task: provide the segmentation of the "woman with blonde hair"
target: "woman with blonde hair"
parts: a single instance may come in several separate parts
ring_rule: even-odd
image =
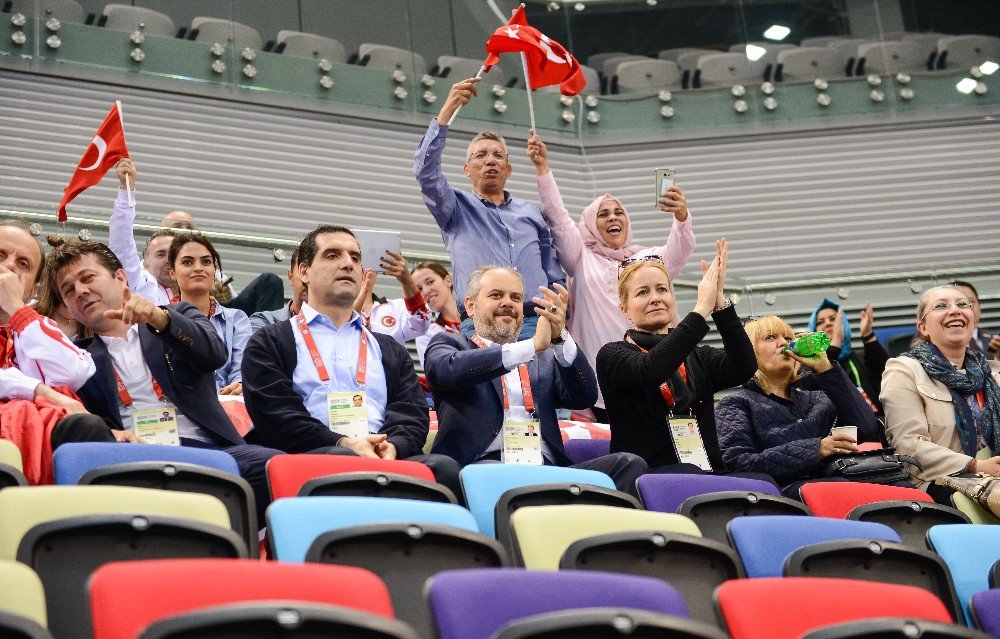
[[[768,316],[747,322],[745,329],[755,353],[757,370],[741,392],[722,398],[715,410],[721,448],[726,466],[733,471],[751,471],[768,473],[779,483],[785,496],[799,500],[799,487],[808,481],[821,478],[824,459],[835,454],[855,452],[860,441],[880,441],[881,429],[874,413],[841,367],[830,361],[825,352],[809,357],[800,356],[785,348],[796,338],[790,325],[779,316]],[[834,425],[858,426],[858,442],[846,435],[830,435]]]
[[[918,302],[916,327],[920,334],[920,343],[907,353],[888,361],[882,383],[881,399],[885,408],[887,436],[899,453],[911,455],[922,465],[922,469],[911,468],[911,479],[940,503],[950,505],[951,490],[933,483],[935,478],[965,471],[1000,477],[1000,362],[987,360],[985,355],[968,347],[975,325],[973,306],[965,291],[951,285],[932,288],[925,292]]]

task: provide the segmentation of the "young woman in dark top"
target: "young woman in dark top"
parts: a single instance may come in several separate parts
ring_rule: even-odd
[[[611,451],[635,453],[646,460],[652,472],[717,472],[725,470],[716,434],[713,395],[719,390],[739,385],[751,377],[757,368],[753,348],[732,305],[723,294],[729,244],[724,239],[717,241],[717,255],[709,266],[702,262],[703,275],[694,309],[674,328],[670,328],[675,305],[668,276],[662,262],[646,259],[628,264],[621,273],[618,287],[622,311],[635,328],[627,331],[624,340],[606,344],[597,355],[597,375],[605,400],[611,427]],[[671,416],[695,418],[704,452],[693,454],[686,451],[699,447],[696,437],[686,437],[671,425]],[[723,340],[723,350],[699,344],[709,330],[707,320],[711,314]]]

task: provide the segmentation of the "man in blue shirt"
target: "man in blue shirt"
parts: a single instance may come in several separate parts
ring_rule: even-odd
[[[464,309],[465,285],[471,273],[480,267],[491,264],[515,268],[524,279],[525,289],[529,294],[556,283],[565,284],[565,277],[558,263],[551,236],[538,207],[533,203],[511,196],[504,188],[512,170],[504,140],[499,134],[488,132],[477,134],[468,147],[464,169],[472,184],[473,191],[453,188],[441,172],[441,158],[446,142],[449,121],[458,109],[476,95],[478,77],[455,83],[437,118],[432,121],[416,152],[414,169],[425,203],[440,227],[443,240],[452,260],[456,301],[464,318],[462,328],[467,335],[474,334],[472,320],[467,318]],[[533,335],[537,321],[533,304],[527,302],[523,310],[524,322],[520,338],[527,339]]]

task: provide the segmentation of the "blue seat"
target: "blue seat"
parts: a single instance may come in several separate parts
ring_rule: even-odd
[[[116,443],[70,443],[59,447],[54,453],[53,460],[56,483],[64,485],[77,485],[85,474],[94,469],[128,463],[149,461],[162,462],[188,463],[211,468],[239,476],[239,469],[233,457],[225,452],[215,450],[185,447],[149,444],[141,445],[124,445]]]
[[[944,560],[951,574],[957,596],[962,605],[966,618],[966,623],[971,623],[969,608],[970,599],[974,594],[990,589],[989,574],[994,563],[1000,560],[1000,526],[975,524],[949,524],[931,527],[927,534],[932,549]]]
[[[823,542],[850,539],[872,539],[900,543],[901,539],[897,533],[887,526],[877,523],[804,516],[765,516],[738,517],[729,522],[728,533],[732,544],[741,557],[748,577],[782,577],[784,570],[785,562],[794,551],[802,547]]]
[[[496,536],[495,521],[495,508],[501,496],[508,490],[525,486],[560,483],[577,483],[590,485],[615,491],[615,485],[608,475],[597,471],[553,466],[534,466],[507,464],[473,464],[462,469],[460,478],[465,499],[482,535]]]

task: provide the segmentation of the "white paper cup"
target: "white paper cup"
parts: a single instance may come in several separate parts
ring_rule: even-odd
[[[834,436],[837,435],[845,435],[851,438],[856,442],[858,437],[858,426],[838,426],[831,428],[830,434]]]

